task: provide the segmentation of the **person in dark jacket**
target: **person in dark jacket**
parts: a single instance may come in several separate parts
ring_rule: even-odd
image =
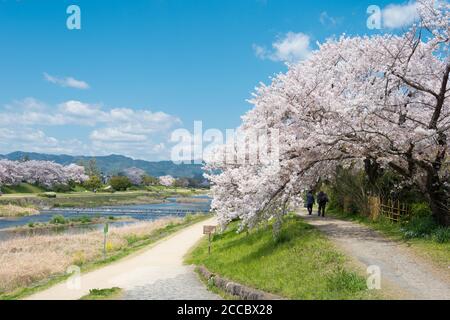
[[[320,191],[317,196],[317,201],[319,209],[318,210],[318,215],[324,217],[325,217],[326,206],[329,201],[329,199],[326,193],[322,191]]]
[[[313,209],[313,207],[315,203],[315,198],[312,192],[313,191],[308,191],[307,195],[306,196],[306,205],[309,215],[312,215]]]

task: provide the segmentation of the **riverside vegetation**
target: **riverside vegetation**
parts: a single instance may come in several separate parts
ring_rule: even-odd
[[[86,190],[79,186],[77,187],[76,191],[61,193],[51,193],[47,193],[43,190],[31,185],[26,184],[22,184],[16,188],[10,187],[8,189],[10,193],[5,194],[0,197],[0,206],[12,205],[16,207],[31,208],[35,209],[42,208],[87,207],[109,206],[135,204],[145,204],[160,203],[171,197],[178,197],[187,198],[196,195],[205,193],[205,190],[188,188],[156,186],[140,187],[131,187],[128,191],[114,192],[91,192]],[[12,215],[17,210],[7,214],[2,214],[3,210],[0,210],[0,216]],[[25,192],[19,192],[22,190],[30,191],[33,190],[33,193]]]
[[[26,216],[35,215],[39,214],[39,212],[36,208],[30,207],[23,207],[15,205],[9,204],[5,205],[0,205],[0,217],[15,217]]]
[[[107,253],[106,260],[103,256],[103,231],[94,231],[82,234],[70,235],[39,235],[7,240],[0,243],[0,299],[17,299],[38,291],[67,278],[65,271],[69,266],[74,265],[80,266],[83,272],[117,260],[185,227],[208,218],[209,215],[197,214],[199,215],[188,215],[184,218],[165,218],[151,222],[138,223],[119,228],[112,227],[108,235],[106,247]]]

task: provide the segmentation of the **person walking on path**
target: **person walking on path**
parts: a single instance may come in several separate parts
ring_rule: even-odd
[[[321,190],[317,196],[318,207],[318,215],[324,217],[325,217],[326,206],[329,201],[329,199],[326,193],[322,191]]]
[[[315,203],[315,198],[312,192],[313,191],[308,191],[307,195],[306,196],[306,205],[309,215],[312,215],[313,209],[313,207]]]

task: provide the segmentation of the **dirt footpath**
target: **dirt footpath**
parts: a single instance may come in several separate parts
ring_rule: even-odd
[[[79,288],[74,285],[75,281],[69,286],[64,282],[28,297],[31,300],[76,300],[89,293],[89,289],[103,289],[117,287],[124,289],[123,298],[135,300],[161,300],[165,299],[176,300],[197,300],[220,299],[217,295],[207,290],[204,284],[200,282],[192,267],[183,265],[183,257],[203,236],[203,225],[216,224],[215,219],[210,219],[184,229],[169,237],[158,242],[154,245],[129,257],[97,270],[81,275]]]
[[[326,235],[340,248],[347,254],[365,267],[378,266],[381,271],[381,285],[399,290],[398,296],[407,299],[429,299],[450,300],[450,268],[447,270],[437,269],[425,260],[416,256],[405,244],[390,240],[373,230],[357,223],[330,218],[320,218],[315,215],[309,216],[303,210],[298,214],[305,218],[306,222],[316,227]]]

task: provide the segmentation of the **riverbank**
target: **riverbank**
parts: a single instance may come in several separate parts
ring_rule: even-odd
[[[89,294],[92,289],[101,290],[115,288],[122,288],[120,299],[127,300],[199,300],[218,299],[218,296],[208,291],[199,280],[192,267],[183,264],[183,257],[193,245],[203,237],[203,226],[216,224],[215,218],[191,222],[190,226],[184,226],[174,233],[149,246],[145,247],[124,259],[97,269],[88,271],[83,268],[79,278],[80,287],[73,289],[67,288],[67,283],[63,282],[25,298],[29,300],[77,300]]]
[[[110,216],[108,217],[96,217],[82,216],[75,218],[71,218],[67,219],[60,215],[54,215],[50,221],[46,222],[31,222],[26,225],[22,226],[1,229],[1,231],[16,233],[21,233],[33,231],[39,231],[48,230],[50,231],[54,229],[69,228],[83,226],[89,227],[90,226],[108,223],[115,223],[134,222],[138,221],[130,217],[121,216],[121,217]]]
[[[208,270],[219,275],[247,286],[290,299],[310,300],[349,299],[376,299],[380,297],[379,293],[368,290],[363,271],[359,269],[327,239],[318,230],[304,222],[299,216],[287,216],[278,239],[274,240],[271,226],[261,228],[245,233],[237,233],[238,223],[232,223],[224,233],[215,235],[213,239],[211,255],[208,255],[208,243],[207,239],[202,240],[186,259],[187,263],[206,266]]]
[[[34,215],[40,214],[39,213],[39,212],[36,208],[30,207],[24,207],[11,204],[6,204],[8,205],[0,205],[0,218],[19,217]]]
[[[25,193],[7,194],[0,196],[0,205],[12,205],[25,208],[30,207],[41,209],[77,207],[78,208],[93,208],[103,206],[132,205],[145,204],[152,204],[163,203],[168,198],[186,198],[204,194],[206,190],[195,189],[164,187],[148,187],[141,190],[117,192],[112,193],[102,192],[95,193],[86,191],[85,192],[55,193],[55,198],[50,198],[41,193],[37,194]]]
[[[122,258],[181,229],[208,218],[208,215],[189,215],[184,218],[165,218],[151,222],[139,223],[119,228],[111,228],[106,242],[106,257],[103,257],[103,231],[96,231],[83,234],[69,235],[35,236],[4,241],[0,243],[0,299],[18,299],[48,287],[67,278],[65,271],[71,265],[78,265],[83,272],[103,266]]]

